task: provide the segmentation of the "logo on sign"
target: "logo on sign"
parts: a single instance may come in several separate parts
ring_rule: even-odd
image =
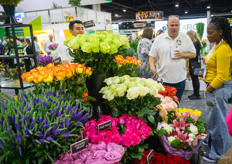
[[[164,25],[162,28],[163,31],[166,31],[167,29],[166,25],[165,27]]]

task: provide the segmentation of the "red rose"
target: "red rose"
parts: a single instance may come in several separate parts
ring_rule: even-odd
[[[158,153],[156,153],[154,159],[155,157],[155,161],[160,161],[161,162],[165,161],[165,157],[166,158],[164,154]]]

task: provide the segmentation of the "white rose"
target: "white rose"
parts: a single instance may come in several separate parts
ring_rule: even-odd
[[[159,91],[165,91],[165,89],[161,83],[158,83],[159,89]]]
[[[194,139],[195,137],[195,135],[190,133],[189,135],[189,139],[190,138]]]
[[[112,78],[108,78],[104,80],[104,81],[108,86],[112,84]]]
[[[129,100],[136,99],[139,95],[139,88],[137,87],[132,87],[128,89],[127,93],[127,97]]]
[[[198,134],[198,128],[194,125],[190,125],[189,129],[191,132],[191,133],[195,135]]]
[[[110,86],[109,89],[110,90],[113,92],[117,92],[116,91],[118,87],[118,85],[116,84],[114,84]]]
[[[171,136],[169,137],[167,137],[169,143],[171,144],[172,141],[175,140],[175,137]]]
[[[171,133],[174,129],[169,125],[166,123],[163,124],[163,129],[165,129],[166,130],[168,134],[172,134]]]
[[[107,86],[105,87],[104,87],[98,92],[104,94],[105,94],[105,91],[106,93],[109,89],[109,87]]]
[[[110,90],[108,90],[103,96],[103,98],[108,100],[109,101],[113,100],[114,98],[114,92],[113,92]]]
[[[154,88],[150,88],[149,90],[150,94],[154,96],[157,95],[158,91]]]
[[[120,83],[120,79],[119,76],[114,76],[116,77],[112,77],[112,81],[115,85],[116,84]]]
[[[116,90],[116,95],[119,97],[123,97],[127,89],[127,86],[123,84],[119,84]]]
[[[127,80],[130,80],[130,76],[129,75],[125,75],[121,77],[120,78],[121,82],[123,82]]]
[[[145,96],[149,93],[149,89],[148,88],[143,86],[139,86],[139,88],[140,96],[144,97]]]

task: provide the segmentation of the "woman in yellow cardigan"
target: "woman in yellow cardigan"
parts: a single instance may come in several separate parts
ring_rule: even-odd
[[[225,119],[227,111],[227,106],[228,100],[232,93],[232,39],[230,26],[227,19],[220,17],[216,17],[212,19],[207,28],[207,38],[211,43],[215,42],[216,43],[209,53],[205,58],[206,70],[206,74],[204,80],[206,83],[207,89],[206,87],[205,93],[207,112],[209,113],[208,122],[207,121],[209,131],[208,138],[204,143],[209,145],[210,150],[209,154],[205,155],[203,159],[209,162],[217,162],[223,154],[224,154],[228,151],[230,147],[229,140],[229,135]]]

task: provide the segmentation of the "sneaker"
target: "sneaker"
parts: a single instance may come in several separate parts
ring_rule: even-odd
[[[202,143],[202,145],[207,146],[208,146],[208,143],[204,140]]]
[[[204,155],[203,158],[205,161],[213,163],[217,163],[217,160],[209,157],[209,155]]]
[[[202,98],[199,96],[194,95],[188,98],[191,100],[195,100],[200,99]]]

